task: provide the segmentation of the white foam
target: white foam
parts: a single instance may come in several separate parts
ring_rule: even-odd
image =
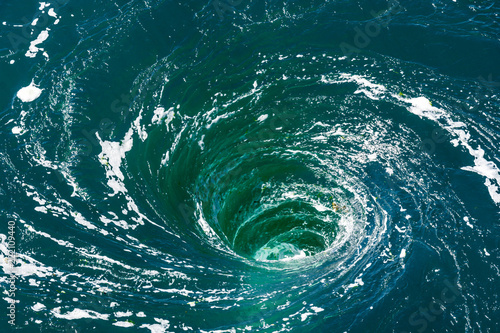
[[[328,84],[335,84],[345,82],[353,82],[357,83],[360,87],[353,93],[357,94],[362,93],[367,97],[374,100],[378,100],[382,97],[384,97],[384,93],[386,92],[386,88],[382,85],[373,83],[361,76],[344,73],[340,74],[340,79],[332,79],[328,78],[324,75],[321,76],[320,82]]]
[[[40,303],[35,303],[37,304],[34,304],[31,308],[36,312],[40,311],[46,308],[45,305],[44,305]]]
[[[469,217],[468,216],[464,216],[463,219],[469,227],[473,228],[474,227],[470,224],[469,220]]]
[[[305,252],[301,250],[299,252],[294,255],[290,257],[288,257],[280,258],[279,261],[291,261],[299,259],[306,258],[307,256]]]
[[[353,75],[344,73],[339,76],[349,82],[356,82],[360,87],[354,92],[355,94],[362,93],[369,98],[374,100],[378,100],[381,95],[387,90],[383,85],[373,83],[369,81],[363,77],[358,75]]]
[[[204,141],[205,135],[203,134],[201,138],[198,142],[199,147],[200,145],[201,150],[204,150]]]
[[[166,165],[169,160],[170,155],[168,151],[162,156],[161,163],[161,165]]]
[[[53,8],[50,8],[48,12],[48,15],[57,19],[54,21],[54,25],[57,25],[60,21],[60,19],[59,19],[57,14],[55,12]]]
[[[318,211],[321,212],[331,210],[327,207],[326,207],[323,205],[319,203],[313,203],[313,207]]]
[[[102,164],[106,165],[106,175],[108,179],[108,186],[112,188],[114,192],[112,195],[120,192],[125,193],[126,191],[125,185],[123,184],[124,176],[120,169],[122,160],[125,158],[125,153],[131,150],[133,143],[132,135],[134,130],[131,127],[121,142],[102,141],[98,133],[96,135],[102,148],[102,152],[98,156]]]
[[[71,320],[78,319],[86,318],[95,319],[108,320],[109,315],[107,314],[101,314],[95,311],[91,310],[85,310],[79,309],[77,308],[71,311],[64,314],[61,313],[61,309],[62,308],[58,307],[51,310],[51,312],[55,317],[65,319]]]
[[[149,329],[151,333],[165,333],[166,331],[170,326],[169,321],[167,320],[157,318],[153,318],[160,324],[144,324],[139,327],[142,328],[147,328]]]
[[[462,167],[463,170],[475,172],[489,178],[485,180],[485,184],[492,199],[496,204],[500,203],[500,194],[499,187],[490,180],[495,179],[500,185],[500,177],[499,172],[496,166],[493,162],[487,161],[483,158],[479,158],[475,160],[476,164],[474,167]],[[487,177],[491,174],[491,178]]]
[[[115,316],[120,318],[121,317],[129,317],[133,315],[134,314],[130,311],[126,311],[128,312],[118,312],[114,313]]]
[[[12,128],[12,133],[18,135],[16,134],[20,134],[22,132],[22,128],[18,126],[16,126]]]
[[[39,287],[40,283],[40,281],[36,281],[35,279],[29,279],[28,281],[30,286]]]
[[[419,97],[407,99],[405,100],[413,105],[409,109],[409,111],[423,118],[426,118],[432,120],[436,120],[441,119],[442,115],[443,115],[438,108],[432,106],[431,102],[425,97]]]
[[[70,242],[57,239],[51,236],[47,233],[34,229],[34,227],[30,225],[28,225],[27,228],[28,231],[39,235],[47,238],[57,243],[58,245],[63,246],[70,248],[74,248],[75,246],[71,243]]]
[[[262,122],[268,118],[268,114],[263,115],[259,116],[259,119],[258,117],[257,121]]]
[[[326,137],[322,135],[317,135],[319,136],[312,137],[311,140],[318,141],[326,141],[327,139]]]
[[[123,327],[131,327],[135,325],[131,322],[127,321],[117,321],[119,322],[114,322],[113,324],[114,326]]]
[[[42,49],[36,46],[38,45],[45,41],[49,36],[49,27],[45,30],[41,31],[37,38],[33,41],[30,44],[29,49],[26,53],[25,56],[27,57],[34,58],[39,51],[44,49]]]
[[[3,234],[0,234],[0,266],[2,266],[3,270],[6,275],[14,274],[18,276],[28,276],[35,275],[41,278],[45,277],[53,273],[53,268],[44,266],[43,264],[28,256],[18,253],[15,254],[16,260],[16,266],[11,265],[10,259],[10,255],[9,249],[7,245],[7,236]]]
[[[314,314],[310,312],[306,312],[306,313],[301,314],[301,321],[305,321],[307,318],[307,317],[312,315]]]
[[[235,112],[228,112],[230,113],[223,114],[216,117],[207,125],[206,126],[207,129],[210,129],[212,125],[218,122],[219,120],[228,118],[235,114]]]
[[[104,216],[100,216],[99,219],[102,222],[107,226],[110,223],[114,224],[124,229],[129,229],[129,227],[128,223],[124,221],[117,218],[111,219],[108,218]]]
[[[173,119],[175,115],[174,108],[172,107],[167,110],[166,111],[164,107],[159,107],[154,110],[154,114],[151,121],[154,124],[158,124],[165,119],[165,123],[167,127],[167,130],[169,124]]]
[[[55,12],[53,8],[50,8],[48,12],[48,15],[52,17],[57,18],[57,14]]]
[[[197,203],[197,208],[196,213],[197,211],[198,221],[197,219],[198,224],[209,238],[213,240],[219,239],[216,233],[208,223],[205,219],[202,210],[200,203]]]
[[[455,121],[443,110],[433,106],[427,98],[423,97],[412,98],[408,99],[397,95],[392,95],[400,100],[411,104],[409,111],[423,118],[429,119],[439,123],[445,123],[444,128],[457,137],[451,141],[454,146],[461,145],[468,150],[469,154],[474,158],[474,166],[466,166],[461,168],[464,170],[474,172],[486,178],[485,184],[493,201],[498,204],[500,203],[500,193],[499,189],[500,181],[500,170],[495,163],[484,158],[485,151],[479,146],[475,149],[470,145],[471,135],[466,129],[466,125],[462,122]]]
[[[158,226],[157,224],[150,220],[143,214],[140,212],[138,207],[131,196],[127,194],[127,190],[124,183],[124,176],[121,170],[121,165],[126,153],[132,149],[133,142],[134,125],[128,131],[122,141],[120,142],[103,141],[97,132],[96,135],[102,148],[102,152],[98,156],[102,164],[105,165],[107,181],[108,186],[114,191],[108,196],[113,196],[119,193],[123,193],[127,202],[127,209],[121,210],[126,214],[130,211],[134,211],[139,217],[130,217],[131,220],[137,223],[136,225],[128,225],[118,224],[126,229],[131,228],[133,229],[140,225],[144,224],[144,220],[148,221]]]
[[[79,212],[76,213],[72,211],[71,214],[76,222],[88,228],[89,229],[96,229],[96,226],[95,226],[90,222],[85,219]]]
[[[402,227],[401,229],[398,225],[395,225],[396,230],[400,233],[405,233],[406,231],[406,227]]]
[[[141,109],[138,116],[134,121],[132,126],[136,131],[138,133],[139,137],[143,142],[147,139],[148,135],[148,134],[146,131],[145,125],[141,125],[142,116],[143,114],[143,110]]]
[[[330,125],[320,122],[315,122],[317,123],[314,123],[312,127],[308,130],[310,130],[317,126],[326,127],[330,127]]]
[[[150,121],[154,124],[158,124],[163,117],[165,116],[166,112],[164,107],[159,107],[154,110],[154,114],[152,120]]]
[[[36,86],[35,85],[33,81],[32,81],[30,85],[22,88],[17,92],[17,97],[22,100],[20,101],[27,102],[31,102],[37,99],[41,94],[43,89],[41,89]]]
[[[347,286],[349,287],[347,287],[348,289],[359,286],[363,286],[364,284],[364,283],[361,278],[361,277],[357,278],[356,278],[354,283]]]

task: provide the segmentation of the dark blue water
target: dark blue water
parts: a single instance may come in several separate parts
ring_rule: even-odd
[[[209,2],[56,0],[45,2],[0,0],[0,164],[4,172],[0,182],[2,288],[1,332],[312,332],[499,332],[500,136],[500,5],[494,1],[269,1],[217,0]]]

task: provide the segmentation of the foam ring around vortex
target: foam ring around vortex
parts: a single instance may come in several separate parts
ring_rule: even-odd
[[[354,195],[334,179],[342,174],[336,171],[333,164],[328,165],[328,157],[318,152],[303,151],[291,147],[300,147],[297,137],[287,133],[283,126],[275,128],[268,124],[274,123],[282,125],[287,123],[278,112],[273,112],[263,121],[254,121],[242,127],[237,114],[222,120],[195,136],[202,137],[205,150],[204,163],[195,187],[195,200],[202,209],[200,213],[222,243],[240,256],[260,261],[290,260],[313,256],[344,243],[353,236],[352,232],[362,227],[364,218],[363,205],[355,203]],[[214,135],[221,130],[218,126],[230,126],[227,122],[239,123],[242,129],[226,136]]]

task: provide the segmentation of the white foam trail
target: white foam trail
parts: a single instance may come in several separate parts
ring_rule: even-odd
[[[25,55],[27,57],[32,58],[36,57],[37,53],[41,50],[43,50],[43,49],[36,46],[44,42],[49,36],[49,27],[45,30],[41,31],[37,38],[33,41],[31,41],[29,48]]]
[[[100,160],[106,167],[106,176],[108,179],[108,186],[113,189],[114,192],[112,196],[118,193],[126,193],[127,191],[123,182],[124,176],[120,168],[122,160],[125,158],[125,153],[131,150],[133,143],[132,135],[134,130],[131,127],[121,142],[103,141],[97,132],[96,135],[102,148],[102,152],[98,155]]]
[[[408,111],[422,118],[428,119],[438,123],[443,128],[456,137],[450,142],[456,146],[460,145],[464,147],[474,159],[474,166],[468,166],[462,167],[462,170],[474,172],[486,178],[485,183],[491,198],[496,204],[500,204],[500,170],[494,162],[487,160],[484,156],[485,152],[478,144],[476,149],[471,145],[471,136],[465,123],[453,120],[451,116],[443,109],[432,106],[432,104],[425,96],[410,98],[394,93],[388,92],[384,86],[370,82],[369,80],[361,76],[348,74],[340,74],[340,79],[328,79],[323,75],[319,81],[323,83],[330,84],[348,81],[357,83],[360,87],[355,93],[363,92],[369,98],[376,100],[382,98],[391,96],[397,100],[406,104],[409,104]]]
[[[151,333],[164,333],[170,326],[169,321],[167,320],[162,319],[158,318],[154,318],[156,322],[160,323],[158,324],[143,324],[139,327],[141,328],[145,328],[149,329]]]
[[[95,311],[91,310],[84,310],[76,308],[70,312],[67,312],[64,314],[61,313],[61,307],[57,307],[50,311],[55,317],[70,320],[86,318],[93,319],[97,319],[108,320],[109,316],[109,314],[101,314]]]
[[[498,185],[500,184],[500,171],[495,163],[484,158],[484,151],[478,144],[477,148],[473,148],[470,142],[471,136],[467,129],[466,125],[462,122],[454,121],[451,117],[445,110],[432,106],[431,102],[426,97],[410,98],[405,98],[394,93],[392,96],[403,102],[412,104],[408,110],[414,114],[427,119],[440,123],[445,129],[456,137],[452,142],[456,146],[459,144],[465,148],[474,159],[474,166],[466,166],[461,168],[464,170],[474,172],[486,178],[485,184],[493,201],[500,205],[500,194]]]

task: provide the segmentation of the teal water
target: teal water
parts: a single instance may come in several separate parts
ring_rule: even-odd
[[[314,332],[500,332],[499,290],[500,154],[500,79],[499,4],[494,1],[265,1],[219,0],[210,2],[53,0],[48,2],[0,1],[0,163],[4,171],[0,183],[2,288],[1,332]],[[14,317],[8,317],[11,301],[16,301]]]

